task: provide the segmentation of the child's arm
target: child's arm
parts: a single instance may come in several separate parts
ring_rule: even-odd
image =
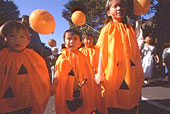
[[[57,84],[57,72],[55,72],[55,76],[54,77],[53,82],[50,86],[50,94],[51,96],[55,95]]]
[[[104,75],[102,71],[103,71],[102,66],[102,53],[100,51],[99,60],[98,67],[98,71],[96,75],[95,73],[95,82],[98,84],[100,84],[104,82]]]

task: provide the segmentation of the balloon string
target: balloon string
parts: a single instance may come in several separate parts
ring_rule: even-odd
[[[89,27],[95,31],[99,33],[100,33],[100,32],[92,27],[86,23],[84,24]]]

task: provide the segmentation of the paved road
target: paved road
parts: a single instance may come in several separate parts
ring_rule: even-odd
[[[154,80],[148,85],[143,86],[142,91],[142,98],[139,107],[139,114],[170,114],[170,83],[166,80],[168,79],[163,79],[165,80]],[[46,108],[45,114],[55,114],[54,101],[54,97],[53,95],[50,99],[48,104]]]
[[[56,114],[55,111],[55,100],[54,96],[51,96],[47,106],[44,114]]]

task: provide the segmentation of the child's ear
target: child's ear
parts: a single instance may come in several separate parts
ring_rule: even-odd
[[[67,49],[66,43],[64,45]]]
[[[79,47],[81,47],[82,43],[81,41],[79,44]]]
[[[110,11],[107,11],[107,15],[108,17],[111,16]]]
[[[30,42],[30,37],[28,37],[27,40],[27,46]]]

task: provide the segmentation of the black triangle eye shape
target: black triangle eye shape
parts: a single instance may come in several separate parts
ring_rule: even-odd
[[[126,82],[125,81],[124,79],[119,89],[129,90],[129,88]]]
[[[71,72],[68,73],[68,75],[73,76],[75,76],[73,69],[69,71]]]
[[[135,66],[135,65],[131,59],[130,60],[131,66]]]
[[[22,64],[18,73],[18,75],[28,74],[27,70],[23,64]]]
[[[3,98],[13,98],[14,96],[14,94],[10,86],[6,91],[3,96]]]

